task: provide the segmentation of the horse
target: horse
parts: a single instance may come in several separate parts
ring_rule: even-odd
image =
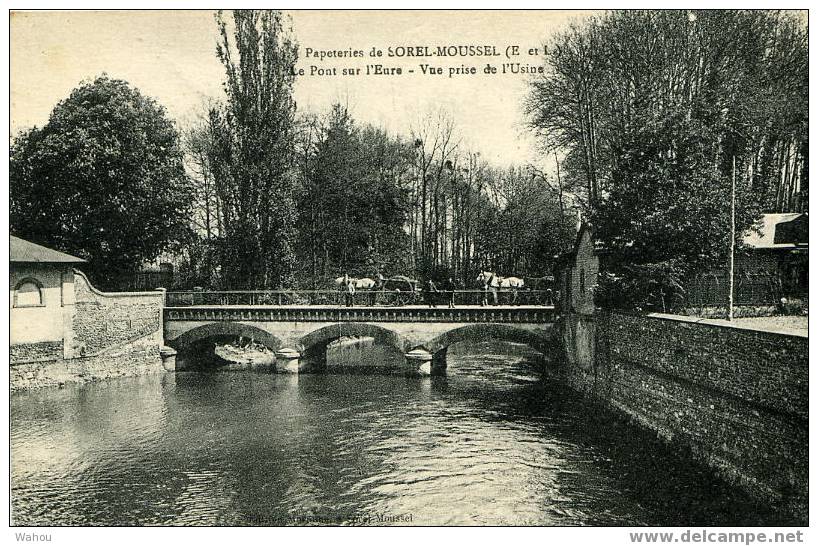
[[[500,277],[500,287],[503,288],[521,289],[524,288],[525,284],[524,280],[521,278],[512,276],[510,277]]]
[[[501,277],[492,272],[482,271],[481,272],[476,279],[478,283],[487,285],[491,288],[505,288],[520,289],[524,287],[525,283],[524,279],[517,277]]]
[[[340,277],[335,279],[335,284],[340,287],[344,287],[350,282],[356,290],[370,290],[376,285],[376,281],[370,278],[353,278],[347,275]]]
[[[356,279],[356,284],[357,284],[356,288],[366,290],[370,290],[374,288],[376,284],[376,281],[370,278],[366,277],[362,278]]]
[[[499,286],[499,282],[496,275],[493,272],[481,271],[476,279],[478,286],[484,286],[495,287],[495,288]]]
[[[492,293],[492,298],[495,305],[498,303],[498,291],[501,289],[512,289],[512,294],[511,304],[516,304],[517,300],[517,291],[525,286],[524,280],[518,277],[498,277],[494,272],[481,271],[477,278],[477,282],[481,284],[489,287]]]

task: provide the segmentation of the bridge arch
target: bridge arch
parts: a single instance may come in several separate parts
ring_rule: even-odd
[[[439,358],[444,356],[448,347],[455,343],[468,341],[473,342],[478,342],[490,340],[524,344],[547,355],[552,353],[555,347],[554,330],[550,328],[533,330],[510,324],[488,323],[479,323],[460,327],[449,330],[421,346],[429,352]]]
[[[168,345],[180,352],[191,348],[211,338],[228,337],[239,337],[250,338],[272,350],[278,350],[282,344],[281,340],[272,334],[256,326],[239,322],[219,321],[196,327],[167,342]]]
[[[406,351],[407,342],[401,335],[389,329],[370,323],[342,322],[317,329],[301,337],[298,343],[299,347],[304,354],[325,354],[327,345],[334,341],[343,337],[372,337],[376,343],[391,347],[402,354]]]

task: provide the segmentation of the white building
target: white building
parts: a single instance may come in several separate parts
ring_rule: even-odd
[[[18,360],[39,360],[63,357],[63,342],[70,334],[75,292],[73,266],[85,260],[29,242],[10,235],[10,342],[13,356]]]

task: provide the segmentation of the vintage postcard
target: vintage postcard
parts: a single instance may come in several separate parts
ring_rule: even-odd
[[[581,527],[618,529],[620,542],[804,542],[808,518],[808,23],[806,10],[747,10],[289,11],[243,10],[10,11],[9,269],[10,524],[18,541],[58,541],[60,527],[527,526],[562,529],[566,541]]]

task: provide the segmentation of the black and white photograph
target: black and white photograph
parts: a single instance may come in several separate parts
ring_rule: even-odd
[[[808,10],[791,9],[674,9],[529,10],[27,9],[9,9],[8,239],[9,243],[8,541],[90,544],[98,528],[109,528],[105,544],[137,527],[261,528],[258,539],[274,545],[281,527],[536,527],[541,544],[561,544],[593,527],[597,543],[806,543],[809,531],[808,253],[809,107]]]

